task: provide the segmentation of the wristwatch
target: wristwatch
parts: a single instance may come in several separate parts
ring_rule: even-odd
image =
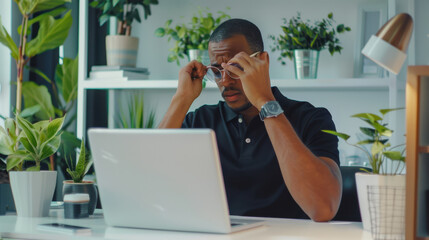
[[[276,117],[283,113],[284,112],[280,105],[277,101],[269,101],[262,106],[260,111],[259,114],[262,121],[266,118],[271,118]]]

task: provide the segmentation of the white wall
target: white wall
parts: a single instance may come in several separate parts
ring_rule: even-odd
[[[276,60],[279,54],[270,52],[272,41],[268,39],[268,35],[281,33],[282,18],[290,18],[296,15],[297,11],[302,12],[302,17],[312,20],[319,20],[327,16],[328,12],[333,12],[336,23],[343,23],[351,27],[353,31],[338,35],[344,48],[341,54],[335,54],[332,58],[327,50],[321,52],[319,67],[319,78],[328,78],[352,77],[355,51],[355,45],[357,37],[357,5],[365,0],[325,0],[321,1],[307,0],[274,0],[260,1],[256,0],[236,1],[220,0],[216,1],[204,0],[195,1],[189,0],[161,0],[160,4],[152,7],[152,15],[141,23],[133,26],[132,35],[140,37],[140,43],[138,65],[149,68],[152,79],[176,79],[179,68],[176,63],[167,63],[168,49],[173,46],[173,42],[168,43],[166,37],[158,38],[153,35],[156,28],[164,26],[167,19],[173,19],[172,25],[187,23],[199,7],[209,7],[212,12],[225,11],[234,18],[245,18],[256,24],[261,30],[265,44],[265,48],[270,54],[271,65],[270,72],[272,78],[279,79],[294,78],[293,64],[289,61],[285,67]],[[227,6],[232,9],[226,10]]]
[[[10,110],[10,86],[11,76],[12,60],[10,56],[10,52],[8,48],[0,44],[0,61],[0,114],[3,116],[9,116]],[[12,6],[12,0],[8,0],[6,1],[2,1],[0,9],[0,13],[1,19],[2,24],[9,33],[11,33],[12,25],[12,16],[11,12]],[[3,126],[3,122],[0,118],[0,126]]]
[[[354,71],[354,59],[356,54],[360,55],[360,49],[356,47],[359,37],[358,10],[361,5],[372,1],[364,0],[275,0],[259,1],[255,0],[237,1],[231,1],[221,0],[217,1],[201,0],[197,1],[187,0],[162,0],[159,5],[152,7],[152,15],[141,23],[133,25],[133,35],[140,37],[140,44],[138,66],[149,68],[151,74],[150,79],[176,79],[180,67],[173,63],[167,63],[168,49],[173,46],[173,42],[168,43],[166,37],[158,38],[154,36],[155,29],[164,25],[166,20],[173,19],[173,25],[187,23],[199,7],[209,7],[212,12],[225,11],[234,18],[245,18],[256,24],[261,30],[264,39],[265,49],[270,53],[270,75],[272,79],[290,79],[294,78],[293,62],[288,61],[287,66],[283,66],[276,60],[279,54],[271,52],[270,48],[272,41],[267,37],[271,34],[280,34],[283,22],[282,18],[289,19],[299,11],[303,17],[314,21],[325,17],[329,12],[333,12],[335,21],[351,27],[352,31],[339,35],[341,43],[344,48],[341,54],[335,54],[332,58],[327,50],[321,52],[318,77],[323,79],[338,78],[352,78]],[[352,114],[363,112],[372,112],[376,113],[378,109],[389,107],[388,92],[383,90],[322,90],[296,90],[280,89],[284,94],[293,99],[309,101],[315,106],[326,107],[332,114],[338,130],[352,135],[352,143],[360,138],[359,127],[363,125],[360,120],[349,118]],[[167,90],[145,91],[146,108],[157,108],[157,120],[159,121],[165,113],[173,92]],[[192,106],[191,110],[203,104],[213,104],[221,99],[217,89],[205,89],[201,95]],[[344,164],[347,156],[355,155],[364,156],[356,149],[340,141],[340,156]],[[398,99],[398,105],[403,106],[403,101]],[[226,6],[230,7],[230,10],[226,10]]]

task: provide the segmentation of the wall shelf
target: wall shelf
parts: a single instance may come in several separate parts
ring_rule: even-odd
[[[271,84],[280,88],[287,88],[307,90],[351,89],[355,90],[359,89],[366,90],[388,90],[395,82],[395,78],[345,78],[343,79],[308,79],[304,80],[286,79],[275,79],[271,81]],[[127,81],[119,80],[86,80],[81,82],[83,89],[177,89],[178,80],[131,80]],[[209,89],[217,89],[216,85],[208,81],[206,88]]]

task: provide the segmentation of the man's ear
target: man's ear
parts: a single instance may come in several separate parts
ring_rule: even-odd
[[[261,56],[263,60],[266,60],[269,64],[269,55],[267,51],[263,51],[265,52],[262,52]]]

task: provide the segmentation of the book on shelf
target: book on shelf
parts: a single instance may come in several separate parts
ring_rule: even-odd
[[[125,81],[130,80],[143,80],[149,78],[149,73],[147,68],[137,68],[118,66],[93,66],[89,75],[89,80],[121,80]]]
[[[91,67],[91,71],[93,72],[100,71],[120,71],[118,70],[133,72],[148,73],[148,69],[147,68],[137,67],[119,66],[114,66],[100,65],[96,65]]]

